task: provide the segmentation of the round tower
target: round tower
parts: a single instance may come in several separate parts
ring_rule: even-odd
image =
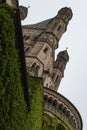
[[[51,75],[49,75],[45,78],[43,86],[44,84],[44,87],[49,88],[55,91],[57,91],[62,78],[64,77],[64,71],[66,67],[66,65],[69,60],[69,56],[67,50],[65,50],[61,52],[57,55],[57,58],[55,62],[54,61],[54,65],[52,73],[49,74]]]
[[[66,65],[69,60],[69,56],[67,50],[65,50],[61,52],[57,55],[57,58],[54,64],[54,67],[52,75],[52,79],[55,85],[55,88],[51,88],[54,89],[56,92],[58,88],[62,78],[64,77],[64,71],[66,67]]]
[[[62,73],[62,75],[64,75],[64,71],[67,63],[69,60],[69,56],[67,50],[63,50],[65,51],[61,51],[57,56],[57,58],[55,62],[55,68],[58,68]]]
[[[73,14],[72,15],[72,11],[71,8],[63,7],[65,8],[60,9],[57,16],[55,17],[63,19],[63,20],[67,25],[70,19],[71,19]]]
[[[61,9],[60,9],[57,15],[50,21],[48,25],[47,32],[53,33],[57,40],[59,41],[64,32],[67,30],[67,26],[69,22],[69,21],[72,17],[73,14],[71,9],[66,7]]]
[[[20,6],[19,8],[20,12],[20,16],[21,20],[24,20],[27,16],[28,12],[28,8],[24,7],[25,6]]]

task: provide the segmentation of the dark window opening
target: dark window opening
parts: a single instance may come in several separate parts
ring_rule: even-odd
[[[51,103],[53,102],[53,98],[51,97],[49,97],[48,102]]]
[[[39,70],[39,66],[37,64],[36,68],[37,72]]]
[[[30,47],[26,47],[28,48],[24,47],[25,52],[28,52],[30,49]]]
[[[35,62],[32,66],[32,68],[35,68],[36,67],[36,63]]]
[[[36,71],[38,72],[39,68],[40,68],[39,65],[38,66],[35,62],[31,67],[32,68]]]
[[[48,95],[44,95],[44,100],[47,101],[48,99]]]
[[[54,106],[56,107],[58,103],[57,104],[57,100],[54,100],[53,103]]]
[[[61,29],[61,25],[60,25],[57,30],[59,31]]]
[[[58,80],[59,75],[58,77],[57,75],[55,82],[59,81]]]
[[[47,53],[48,52],[48,48],[47,46],[44,50],[44,53]]]
[[[53,80],[55,76],[55,73],[53,73],[52,78]]]
[[[24,40],[27,40],[31,37],[29,36],[24,35]]]
[[[48,87],[48,83],[47,82],[46,87]]]
[[[60,110],[63,110],[63,104],[60,104],[59,107]]]

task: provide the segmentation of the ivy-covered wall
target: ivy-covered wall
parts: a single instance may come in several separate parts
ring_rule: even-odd
[[[44,115],[44,119],[42,127],[42,130],[69,130],[71,129],[67,128],[66,127],[62,121],[55,116],[55,117],[50,116],[50,115],[45,113]]]
[[[0,0],[0,5],[2,2],[2,0]]]
[[[15,13],[13,8],[6,4],[1,4],[1,0],[0,1],[0,130],[33,130],[38,129],[36,130],[41,130],[42,123],[43,107],[43,94],[42,96],[43,90],[42,83],[42,79],[34,78],[29,78],[29,84],[31,93],[30,106],[30,111],[28,112],[26,108],[26,103],[24,99],[24,93],[22,84],[21,77],[22,76],[20,72],[21,65],[19,60],[18,51],[15,47],[16,40],[15,37],[15,29],[13,20],[14,14]]]
[[[13,8],[6,4],[0,4],[0,130],[24,130],[25,126],[26,118],[26,104],[24,99],[24,95],[21,78],[20,67],[20,62],[18,56],[17,50],[15,47],[15,31],[13,19],[14,15],[14,11]],[[21,128],[22,126],[22,129]]]
[[[57,119],[55,118],[53,118],[45,114],[44,117],[44,121],[42,126],[42,130],[58,130],[56,129],[57,127]]]
[[[31,100],[30,105],[30,109],[28,122],[29,128],[29,130],[41,130],[43,119],[43,82],[41,78],[31,77],[29,77],[29,81],[30,93],[30,102]]]

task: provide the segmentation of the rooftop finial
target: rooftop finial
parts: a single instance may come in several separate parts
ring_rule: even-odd
[[[68,50],[68,47],[66,47],[66,50]]]
[[[26,7],[29,9],[30,7],[31,6]]]

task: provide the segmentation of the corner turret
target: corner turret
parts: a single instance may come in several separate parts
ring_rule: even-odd
[[[57,56],[57,58],[55,62],[55,68],[58,68],[62,73],[62,75],[64,75],[64,71],[67,63],[69,60],[69,56],[67,50],[63,50],[65,51],[61,51]]]
[[[63,19],[63,20],[67,25],[69,21],[72,17],[73,15],[71,8],[63,7],[65,8],[60,9],[57,16],[55,17]]]
[[[21,20],[24,20],[27,16],[28,12],[28,8],[23,6],[20,6],[19,8],[20,12],[20,16]]]
[[[58,42],[59,41],[64,32],[67,30],[67,26],[69,22],[69,21],[72,17],[73,14],[71,9],[66,7],[61,9],[60,9],[57,15],[53,18],[52,18],[48,24],[47,32],[48,32],[52,33],[56,38]]]
[[[54,89],[56,92],[58,89],[59,85],[61,81],[64,76],[64,71],[66,67],[66,65],[69,60],[69,56],[67,50],[65,50],[61,52],[57,55],[57,58],[54,64],[54,67],[52,75],[52,79],[55,85],[55,88],[51,88]]]
[[[59,54],[57,56],[57,58],[55,62],[54,61],[54,65],[52,73],[49,74],[44,81],[44,87],[50,88],[51,89],[55,91],[57,91],[59,87],[61,81],[64,76],[64,72],[66,65],[69,60],[69,56],[67,50],[66,50],[59,52]]]
[[[28,8],[27,8],[23,6],[18,6],[18,1],[16,0],[6,0],[6,4],[7,3],[17,9],[19,8],[20,14],[20,19],[23,20],[27,17],[28,12]]]

